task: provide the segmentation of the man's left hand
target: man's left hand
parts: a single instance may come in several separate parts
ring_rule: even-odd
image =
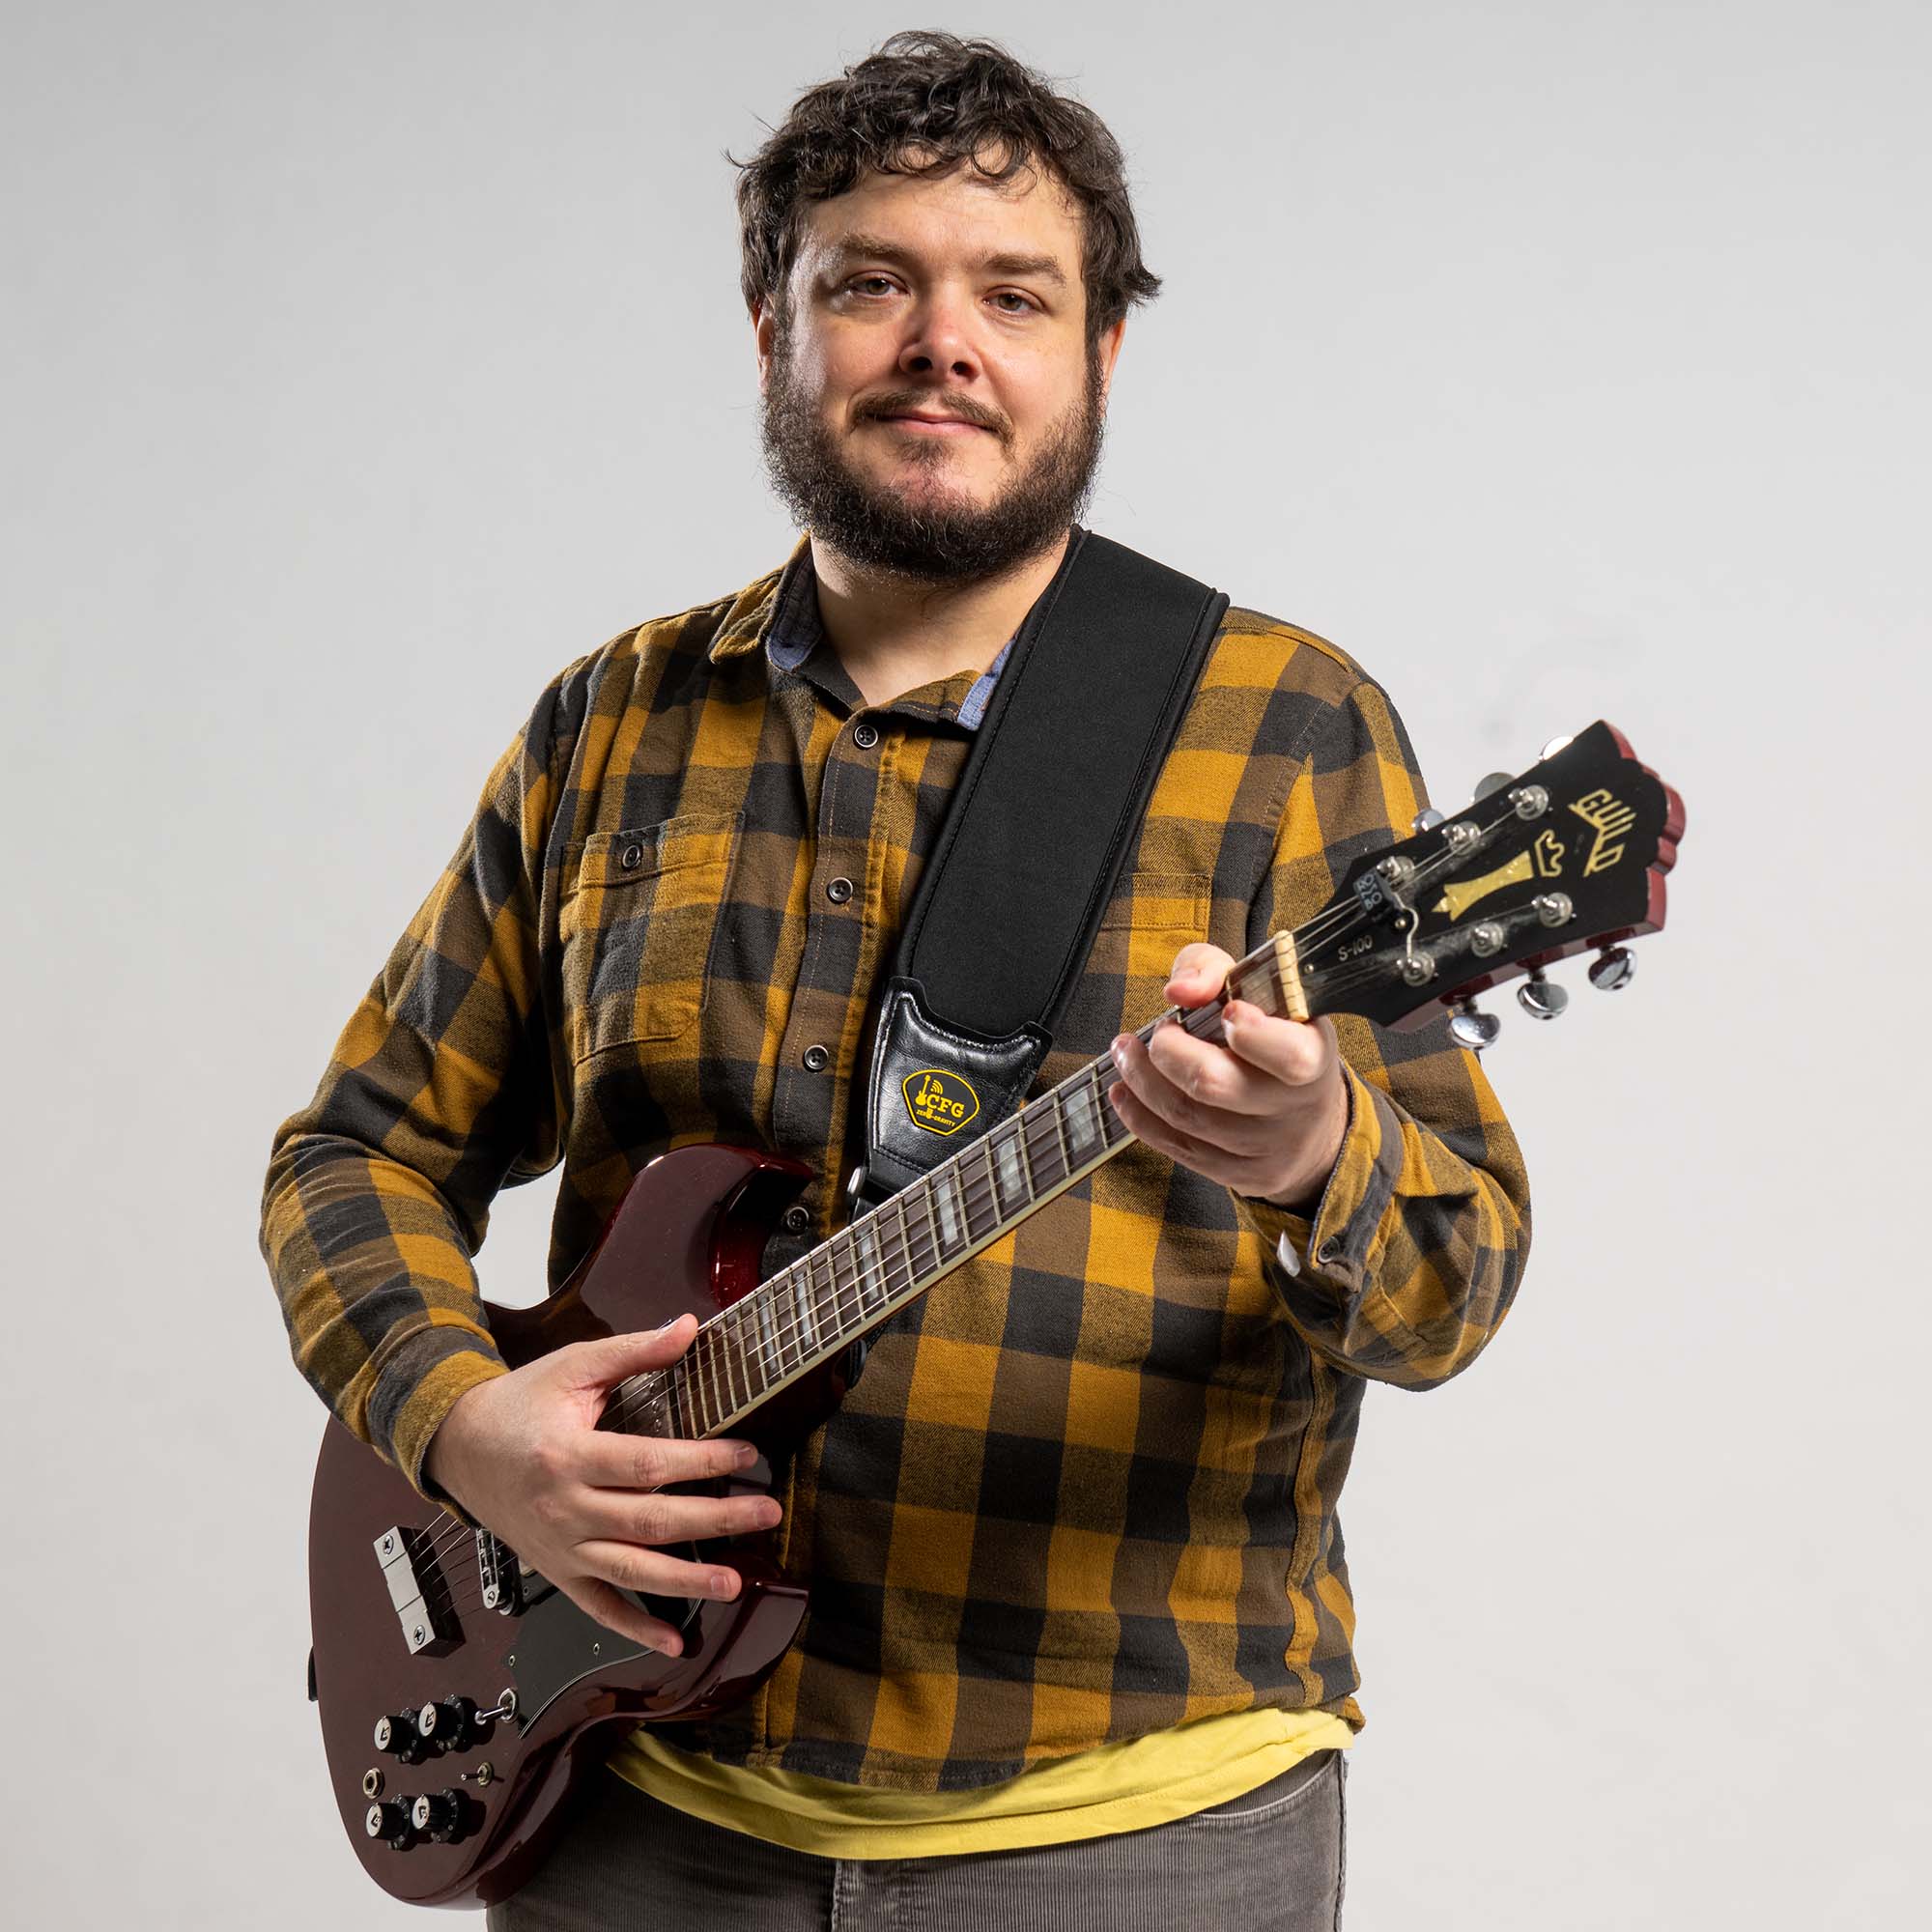
[[[1315,1208],[1338,1154],[1348,1124],[1349,1103],[1332,1027],[1325,1017],[1311,1023],[1272,1017],[1249,1002],[1229,1002],[1221,1015],[1225,1046],[1195,1038],[1177,1023],[1159,1026],[1146,1044],[1125,1033],[1113,1040],[1112,1055],[1122,1077],[1112,1089],[1112,1101],[1126,1125],[1144,1142],[1179,1163],[1246,1196],[1304,1213]],[[1218,996],[1235,962],[1225,951],[1198,942],[1181,949],[1163,995],[1174,1006],[1196,1009]]]

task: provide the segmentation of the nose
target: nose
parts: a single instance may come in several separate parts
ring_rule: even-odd
[[[959,294],[944,289],[929,289],[909,317],[910,328],[899,354],[897,366],[904,374],[923,376],[938,375],[970,381],[980,373],[980,360],[973,340],[970,323],[970,302]]]

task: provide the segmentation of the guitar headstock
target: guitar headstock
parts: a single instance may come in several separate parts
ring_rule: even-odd
[[[1665,913],[1664,875],[1674,863],[1686,816],[1677,793],[1638,761],[1618,730],[1599,721],[1517,777],[1487,780],[1470,806],[1447,818],[1425,812],[1411,837],[1355,863],[1330,905],[1292,936],[1302,999],[1310,1015],[1349,1010],[1386,1026],[1420,1023],[1437,1002],[1457,1010],[1452,1027],[1463,1043],[1479,1048],[1494,1037],[1499,1022],[1464,1004],[1476,993],[1520,974],[1529,976],[1518,998],[1537,1017],[1554,1017],[1568,996],[1542,973],[1554,960],[1601,948],[1589,977],[1607,990],[1626,983],[1634,963],[1623,942],[1662,928]]]

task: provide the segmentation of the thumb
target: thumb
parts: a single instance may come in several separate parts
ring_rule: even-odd
[[[577,1387],[605,1389],[640,1371],[665,1366],[684,1353],[696,1330],[696,1317],[687,1312],[657,1329],[620,1334],[577,1344],[557,1351],[554,1359],[566,1368],[571,1383]]]

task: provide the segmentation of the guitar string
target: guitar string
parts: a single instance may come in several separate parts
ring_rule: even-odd
[[[838,1261],[853,1259],[834,1246],[843,1237],[848,1251],[854,1227],[883,1223],[883,1208],[821,1244],[791,1266],[804,1269],[803,1283],[793,1282],[787,1296],[795,1302],[802,1284],[807,1305],[797,1314],[782,1312],[775,1321],[758,1322],[742,1298],[706,1320],[679,1360],[667,1369],[681,1369],[700,1402],[688,1404],[698,1421],[702,1393],[696,1378],[709,1373],[714,1392],[722,1389],[735,1415],[756,1406],[770,1387],[741,1405],[737,1400],[732,1361],[694,1362],[692,1358],[704,1335],[715,1330],[732,1347],[749,1391],[751,1355],[744,1346],[748,1327],[758,1356],[780,1361],[781,1378],[803,1372],[801,1368],[784,1369],[782,1356],[808,1330],[815,1336],[822,1329],[825,1311],[815,1271],[810,1264],[813,1255],[825,1254],[835,1326],[846,1320],[844,1302],[849,1289],[860,1318],[868,1313],[862,1263],[848,1278],[840,1278]],[[935,1267],[922,1270],[914,1259],[917,1238],[912,1232],[904,1200],[900,1197],[900,1231],[895,1239],[903,1254],[904,1275],[885,1242],[870,1266],[887,1302],[945,1261],[930,1200],[926,1202],[929,1231],[923,1244],[935,1255]],[[954,1185],[969,1232],[977,1212],[990,1203],[998,1220],[1009,1218],[1000,1208],[999,1187],[993,1160],[994,1135],[946,1164],[955,1169]],[[605,1420],[614,1418],[621,1429],[639,1409],[664,1400],[675,1409],[679,1391],[666,1386],[665,1372],[649,1372],[648,1378],[628,1378],[618,1385],[620,1400],[606,1406]],[[1321,943],[1341,929],[1370,923],[1366,909],[1357,904],[1331,906],[1291,934],[1297,951]],[[1218,1021],[1226,1003],[1225,996],[1200,1008],[1159,1014],[1137,1034],[1145,1042],[1163,1020],[1171,1018],[1200,1038]],[[1094,1081],[1103,1103],[1121,1076],[1109,1058],[1100,1058],[1038,1098],[1042,1102],[1067,1093],[1079,1082]],[[1332,971],[1321,976],[1324,993],[1343,991],[1383,975],[1376,962],[1365,962],[1361,969],[1345,974]],[[1031,1192],[1036,1163],[1028,1130],[1017,1124],[1008,1131],[1004,1146],[1015,1148]],[[460,1519],[452,1518],[449,1529],[434,1533],[426,1554],[439,1559],[457,1541],[474,1534]],[[1459,857],[1445,846],[1436,856],[1418,864],[1412,883],[1419,884],[1455,863]],[[1040,1167],[1047,1170],[1043,1185],[1050,1189],[1065,1179],[1068,1170],[1059,1164],[1051,1138]],[[1253,999],[1244,991],[1236,995],[1273,1014],[1275,980],[1265,979],[1266,999]],[[977,1154],[985,1173],[983,1181],[970,1179],[965,1162]],[[1264,947],[1249,956],[1251,976],[1268,961]],[[1133,1135],[1107,1144],[1106,1157],[1125,1147]],[[942,1169],[925,1178],[928,1186],[946,1172]],[[827,1358],[842,1344],[824,1351]],[[723,1346],[709,1352],[724,1355]],[[1236,962],[1236,972],[1249,961]]]

